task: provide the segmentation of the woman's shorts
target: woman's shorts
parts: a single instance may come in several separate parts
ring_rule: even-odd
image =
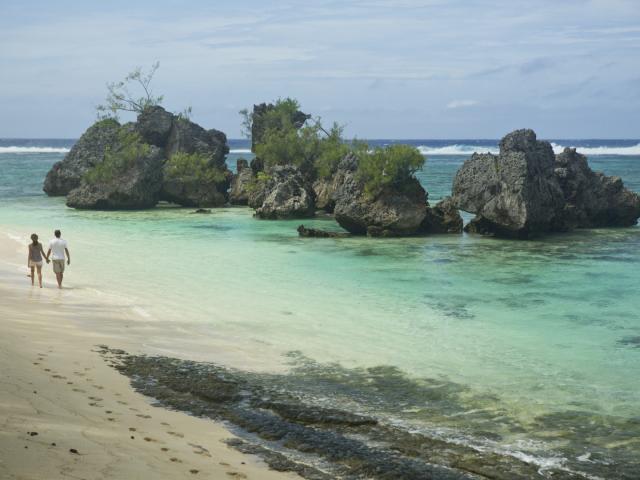
[[[63,260],[53,260],[53,269],[54,273],[63,273],[65,269],[65,261]]]
[[[37,262],[32,260],[29,260],[29,267],[31,268],[42,267],[43,263],[42,261]]]

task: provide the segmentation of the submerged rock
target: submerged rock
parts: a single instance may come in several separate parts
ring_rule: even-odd
[[[247,205],[248,203],[251,187],[255,180],[255,175],[253,169],[249,167],[247,160],[243,159],[238,159],[236,169],[237,173],[233,176],[229,193],[229,202],[233,205]]]
[[[249,197],[249,204],[256,209],[255,217],[266,219],[279,219],[306,218],[314,216],[315,208],[312,190],[307,186],[305,177],[301,173],[299,169],[293,166],[276,166],[267,170],[257,181],[254,190]]]
[[[533,130],[517,130],[507,135],[500,141],[500,155],[474,153],[457,172],[453,184],[453,200],[460,209],[476,214],[489,231],[505,236],[525,238],[541,233],[563,229],[562,212],[564,197],[554,172],[555,158],[551,145],[547,142],[537,140]]]
[[[300,225],[297,229],[299,236],[304,237],[330,238],[344,238],[349,236],[349,234],[344,232],[336,232],[310,228],[306,228],[304,225]]]
[[[438,203],[433,207],[427,207],[427,212],[421,226],[422,231],[425,233],[446,234],[462,233],[463,227],[463,221],[456,206],[451,197],[447,197]]]
[[[610,177],[598,172],[593,172],[588,165],[587,158],[570,148],[565,148],[563,152],[556,156],[556,164],[555,173],[564,194],[565,204],[564,209],[565,219],[568,228],[621,227],[628,227],[636,224],[640,214],[640,199],[639,195],[625,188],[620,177]]]
[[[340,164],[333,180],[335,187],[333,195],[335,202],[334,214],[337,222],[346,230],[354,234],[368,234],[372,236],[392,236],[413,235],[419,233],[421,225],[426,215],[427,205],[427,194],[420,184],[418,180],[413,177],[394,187],[388,187],[373,198],[365,192],[364,184],[356,177],[357,159],[354,155],[348,155]]]
[[[121,125],[116,120],[107,119],[97,122],[84,132],[62,161],[56,162],[46,176],[43,189],[49,196],[62,196],[66,195],[75,188],[79,187],[84,174],[93,167],[103,161],[106,149],[115,142]]]

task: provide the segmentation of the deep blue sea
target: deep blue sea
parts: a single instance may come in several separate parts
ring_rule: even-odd
[[[210,216],[191,215],[189,209],[163,208],[139,212],[92,212],[67,209],[62,198],[47,198],[42,191],[42,180],[53,163],[62,159],[74,141],[62,139],[0,139],[0,230],[25,243],[29,234],[61,227],[74,251],[74,265],[68,280],[76,289],[89,288],[128,297],[150,319],[161,320],[201,338],[215,337],[224,348],[210,352],[211,359],[246,368],[292,364],[291,352],[315,362],[316,370],[326,367],[325,381],[307,394],[346,408],[357,404],[357,409],[418,432],[535,462],[544,474],[550,467],[582,472],[596,478],[633,478],[629,472],[640,471],[640,228],[587,230],[529,241],[511,241],[468,235],[454,235],[393,239],[301,239],[296,234],[297,221],[261,221],[253,218],[251,209],[238,207],[216,209]],[[369,144],[409,143],[418,147],[428,159],[418,176],[434,202],[449,193],[455,172],[472,152],[497,152],[498,140],[377,140]],[[550,139],[556,151],[570,145],[587,155],[593,169],[622,177],[627,187],[640,193],[640,140]],[[341,382],[346,378],[373,376],[376,366],[385,366],[411,380],[353,398]],[[238,157],[251,158],[247,140],[231,140],[228,162],[233,171]],[[404,388],[424,384],[438,394],[425,399]],[[316,219],[303,222],[321,228],[338,229],[333,219]],[[189,347],[167,341],[162,348],[185,355]]]

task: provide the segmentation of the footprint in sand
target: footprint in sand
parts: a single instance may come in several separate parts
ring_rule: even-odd
[[[80,393],[86,393],[86,391],[82,389],[77,388],[73,388],[72,391]]]
[[[96,407],[98,407],[102,408],[104,406],[100,404],[99,404],[96,402],[93,402],[89,403],[89,406]]]
[[[163,447],[162,446],[161,451],[166,452],[170,451],[169,450],[167,447]]]
[[[137,414],[136,416],[141,418],[148,419],[153,418],[149,415],[141,414]]]
[[[193,453],[199,455],[205,456],[207,457],[211,457],[211,455],[209,451],[204,447],[200,445],[189,443],[188,444],[188,445],[194,448]]]
[[[106,419],[109,420],[107,421],[113,422],[117,419],[110,417]]]
[[[116,402],[120,404],[123,405],[128,405],[128,403],[124,401],[119,400],[119,401]]]
[[[86,375],[85,374],[77,371],[72,372],[74,373],[74,375],[82,377]]]
[[[150,437],[144,437],[144,440],[148,442],[157,442],[159,441],[155,439]]]
[[[65,383],[69,384],[67,385],[71,385],[74,383],[70,381],[69,381]]]
[[[33,365],[38,365],[41,363],[37,362],[33,362]]]
[[[245,479],[247,478],[246,474],[239,472],[226,472],[226,475],[236,478],[241,479]]]
[[[166,426],[170,426],[170,424],[165,422],[161,422],[161,425]]]
[[[103,386],[97,385],[91,385],[95,388],[99,390],[103,390],[104,388]]]
[[[68,378],[61,375],[55,374],[57,375],[52,375],[52,378],[59,379],[64,379]]]
[[[198,474],[199,472],[200,471],[196,469],[192,469],[188,471],[192,474]]]
[[[129,427],[129,431],[134,432],[138,430],[134,427]]]
[[[170,461],[176,463],[181,463],[183,462],[179,459],[175,457],[170,458]]]
[[[47,368],[45,368],[44,371],[49,372],[51,372],[51,370]]]
[[[92,396],[87,397],[91,400],[98,401],[102,401],[103,399],[98,397]]]
[[[166,432],[170,435],[180,438],[184,438],[184,434],[177,432],[171,431]]]

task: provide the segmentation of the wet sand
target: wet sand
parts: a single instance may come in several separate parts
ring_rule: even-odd
[[[0,357],[0,478],[5,479],[124,479],[239,478],[268,479],[299,478],[295,475],[271,471],[257,457],[243,454],[227,446],[223,441],[234,436],[220,424],[152,406],[147,398],[133,391],[128,379],[111,368],[98,353],[98,343],[145,353],[144,337],[152,334],[154,328],[143,322],[137,323],[128,308],[104,302],[96,296],[76,294],[74,290],[57,290],[52,272],[45,267],[45,288],[31,287],[25,268],[20,268],[22,256],[17,244],[3,236],[0,242]]]

